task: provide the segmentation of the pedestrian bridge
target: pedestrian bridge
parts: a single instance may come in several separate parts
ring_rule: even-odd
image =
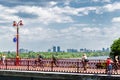
[[[109,75],[110,74],[106,74],[106,61],[104,60],[90,60],[88,63],[88,68],[85,72],[83,69],[81,59],[59,59],[56,61],[56,65],[52,59],[44,59],[42,63],[40,64],[35,65],[35,59],[21,59],[19,60],[19,64],[16,64],[16,59],[7,59],[3,65],[1,62],[0,67],[0,75],[3,79],[5,77],[3,76],[15,77],[19,77],[17,78],[21,77],[25,78],[20,80],[38,80],[37,78],[50,78],[52,80],[55,78],[66,79],[73,79],[73,78],[77,80],[82,80],[82,79],[82,78],[89,78],[93,80],[92,78],[96,78],[94,79],[97,80],[102,80],[104,76],[104,79],[108,80],[109,77],[113,78],[112,79],[112,80],[116,79],[114,80],[119,80],[120,76],[120,70],[119,68],[117,73],[116,73],[113,68],[113,73]],[[96,64],[99,64],[97,63],[101,63],[102,67],[98,68],[97,68]],[[28,77],[31,79],[26,79],[26,77]],[[100,79],[95,79],[98,78],[99,76],[99,78]],[[8,80],[10,79],[6,79],[4,80]],[[88,79],[84,79],[83,80],[86,80]],[[14,80],[13,78],[12,80]],[[46,80],[48,79],[44,79]],[[34,78],[36,79],[33,79]]]

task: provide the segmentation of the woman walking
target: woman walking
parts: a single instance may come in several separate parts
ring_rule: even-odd
[[[83,54],[82,59],[82,61],[83,67],[86,72],[87,69],[87,64],[88,60],[86,54]]]
[[[114,69],[117,74],[118,74],[119,65],[119,61],[118,58],[120,57],[116,56],[115,55],[114,65]]]

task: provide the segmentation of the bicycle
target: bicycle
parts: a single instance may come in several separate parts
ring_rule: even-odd
[[[40,60],[35,60],[35,61],[32,66],[33,68],[40,67],[44,68],[44,64],[43,60],[38,61]]]

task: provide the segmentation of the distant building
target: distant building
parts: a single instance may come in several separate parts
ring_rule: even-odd
[[[102,48],[102,52],[109,52],[110,51],[109,48]]]
[[[48,52],[51,52],[51,49],[48,49]]]
[[[60,47],[61,46],[57,46],[57,52],[61,52]]]
[[[80,49],[80,52],[88,52],[86,48],[82,49],[84,48]]]
[[[67,52],[78,52],[77,49],[67,49]]]
[[[110,49],[108,48],[102,48],[99,50],[93,50],[85,48],[82,48],[78,50],[76,49],[68,49],[64,51],[63,49],[62,51],[60,46],[54,46],[50,49],[48,49],[48,52],[110,52]]]
[[[26,49],[19,49],[19,53],[28,53],[30,52]]]
[[[108,52],[110,52],[110,49],[108,48],[105,50]]]
[[[84,52],[84,49],[80,49],[80,52]]]
[[[102,51],[105,52],[105,48],[102,48]]]
[[[61,52],[60,46],[53,46],[53,52]]]
[[[56,46],[53,46],[53,52],[56,52]]]
[[[83,50],[83,48],[79,50],[81,51],[79,52],[94,52],[90,49],[88,49],[84,48]]]

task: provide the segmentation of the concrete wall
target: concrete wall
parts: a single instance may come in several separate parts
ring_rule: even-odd
[[[0,80],[120,80],[120,75],[113,75],[99,74],[87,74],[73,73],[65,73],[51,72],[44,72],[30,71],[17,71],[13,70],[15,71],[5,70],[1,70],[0,73]]]

